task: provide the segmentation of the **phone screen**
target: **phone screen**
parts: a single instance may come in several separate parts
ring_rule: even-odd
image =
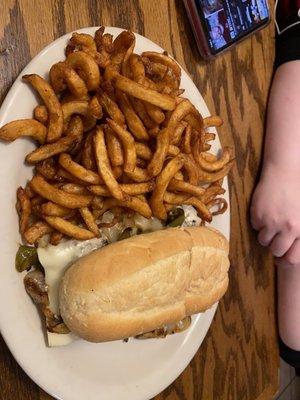
[[[196,0],[197,11],[202,15],[202,20],[205,21],[204,27],[208,39],[208,43],[213,54],[215,54],[229,46],[237,40],[245,36],[267,22],[269,19],[269,12],[267,0]]]

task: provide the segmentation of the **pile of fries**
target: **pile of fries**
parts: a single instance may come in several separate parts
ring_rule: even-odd
[[[22,77],[40,96],[42,103],[34,109],[33,118],[13,121],[0,128],[0,140],[11,141],[23,136],[30,136],[39,146],[24,158],[28,164],[35,165],[35,174],[26,187],[17,189],[17,208],[20,220],[20,232],[27,243],[34,244],[45,234],[50,234],[50,242],[57,245],[64,236],[82,240],[90,239],[101,235],[101,228],[109,224],[101,222],[101,216],[109,209],[116,216],[110,224],[116,223],[121,213],[138,213],[146,218],[155,217],[164,221],[170,211],[179,205],[193,205],[204,223],[212,220],[213,215],[223,213],[227,207],[227,202],[221,196],[224,192],[222,181],[229,171],[233,162],[231,149],[225,148],[219,158],[210,152],[210,143],[216,136],[206,128],[222,125],[220,117],[212,116],[204,119],[189,100],[183,97],[184,90],[180,88],[181,70],[177,63],[165,53],[145,52],[140,55],[134,53],[135,37],[131,31],[124,31],[114,39],[100,27],[93,36],[74,32],[66,48],[66,60],[53,65],[49,72],[49,82],[36,74],[26,75]]]

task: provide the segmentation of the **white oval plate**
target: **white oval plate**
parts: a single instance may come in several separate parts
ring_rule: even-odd
[[[27,374],[42,388],[57,399],[66,400],[94,400],[98,399],[113,400],[142,400],[151,398],[160,392],[173,382],[189,363],[205,337],[217,308],[217,303],[209,310],[194,317],[191,327],[185,332],[157,340],[130,340],[127,344],[121,341],[99,344],[93,344],[83,341],[77,341],[66,347],[50,348],[46,346],[40,318],[35,307],[25,292],[21,276],[14,269],[14,260],[20,238],[18,231],[18,222],[15,206],[16,188],[24,184],[32,175],[31,168],[24,165],[24,156],[33,149],[33,144],[26,140],[18,140],[10,144],[0,144],[0,209],[2,214],[0,223],[1,239],[0,245],[1,263],[0,288],[0,324],[1,332],[14,357]],[[21,73],[10,90],[0,110],[0,126],[12,120],[20,118],[30,118],[37,101],[32,91],[21,79],[23,74],[36,73],[46,77],[51,64],[64,59],[64,49],[71,34],[66,34],[49,45],[36,56]],[[181,87],[185,89],[185,94],[204,116],[210,115],[208,109],[202,97],[186,72],[182,70]],[[135,52],[150,51],[163,51],[157,44],[137,34]],[[229,239],[230,221],[230,213],[215,217],[212,226],[218,229]],[[122,31],[118,28],[107,28],[106,32],[116,35]],[[93,34],[97,28],[89,27],[77,31]],[[220,141],[216,139],[213,150],[220,150]],[[227,181],[224,185],[227,192]],[[224,197],[228,200],[228,192]]]

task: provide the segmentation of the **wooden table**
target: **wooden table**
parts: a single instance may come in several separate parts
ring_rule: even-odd
[[[255,235],[248,223],[248,211],[250,198],[257,175],[261,158],[265,109],[272,71],[274,51],[274,31],[272,25],[229,52],[208,63],[204,63],[199,56],[183,4],[180,0],[26,0],[2,0],[0,16],[0,101],[2,102],[11,85],[24,66],[45,46],[63,34],[87,26],[110,25],[131,29],[153,40],[172,54],[191,76],[205,99],[212,113],[218,113],[224,120],[224,125],[219,131],[223,145],[235,146],[236,166],[230,175],[231,215],[231,256],[230,287],[225,297],[221,302],[212,326],[203,344],[190,364],[177,380],[155,399],[181,400],[272,399],[278,387],[278,354],[276,340],[276,326],[274,312],[274,270],[271,257],[256,243]],[[0,343],[0,400],[43,400],[52,398],[36,386],[17,365],[2,339]]]

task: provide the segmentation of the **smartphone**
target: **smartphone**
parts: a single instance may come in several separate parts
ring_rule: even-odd
[[[267,0],[184,0],[185,5],[194,33],[200,54],[206,59],[212,58],[232,47],[238,42],[266,26],[270,20],[270,15]]]

